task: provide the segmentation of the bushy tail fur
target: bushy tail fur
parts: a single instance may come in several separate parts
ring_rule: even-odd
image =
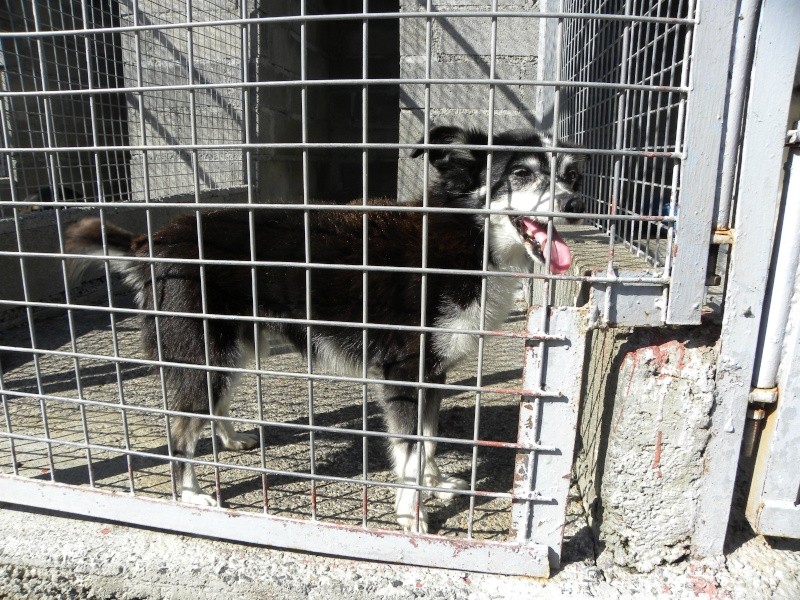
[[[85,218],[67,228],[65,246],[66,252],[72,254],[91,254],[99,257],[106,256],[133,256],[135,234],[106,221],[104,228],[99,218]],[[68,274],[70,281],[74,284],[80,283],[86,270],[92,261],[88,259],[75,258],[68,261]],[[108,261],[111,270],[121,274],[127,274],[134,263],[122,260]],[[103,230],[105,230],[106,249],[104,252],[103,237]]]

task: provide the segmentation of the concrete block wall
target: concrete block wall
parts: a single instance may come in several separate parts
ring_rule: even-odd
[[[430,70],[431,78],[487,78],[490,73],[490,18],[462,17],[432,19]],[[497,22],[495,77],[506,79],[535,79],[538,72],[539,19],[501,18]],[[434,85],[430,89],[430,109],[431,125],[446,124],[487,128],[489,120],[489,86],[485,84],[465,85]],[[496,87],[495,97],[494,124],[496,131],[537,126],[535,87],[509,85]],[[426,18],[406,18],[400,24],[401,77],[423,78],[426,71]],[[421,84],[403,84],[400,91],[400,142],[413,143],[422,139],[424,126],[425,86]],[[400,152],[398,172],[398,198],[408,201],[422,192],[422,162],[408,157],[407,152]],[[438,0],[433,3],[435,9],[446,11],[491,9],[491,3],[472,0]],[[497,4],[500,10],[537,10],[537,1],[520,0],[515,2],[502,1]],[[418,12],[425,9],[425,3],[417,0],[400,0],[401,13]]]
[[[41,38],[41,46],[36,39],[10,38],[3,42],[2,63],[2,87],[7,91],[78,90],[100,87],[112,88],[121,85],[121,73],[117,72],[118,51],[113,42],[115,34],[92,36],[87,47],[83,38],[75,36]],[[93,146],[95,137],[99,145],[125,145],[126,136],[124,102],[118,93],[95,95],[93,123],[89,96],[76,95],[16,97],[5,100],[3,114],[10,146],[44,148],[50,146],[75,147]],[[18,153],[12,156],[12,173],[0,173],[10,177],[0,188],[0,198],[11,201],[12,182],[17,200],[50,200],[50,189],[55,185],[61,199],[96,201],[101,193],[105,200],[118,199],[127,193],[126,152],[114,151],[101,153],[96,164],[94,153],[87,151],[61,153],[50,157],[43,153]],[[41,29],[83,29],[82,4],[79,0],[37,0],[33,3],[9,0],[7,10],[0,11],[0,29],[8,31],[35,31],[34,13]],[[87,9],[90,27],[106,27],[118,24],[115,11],[89,5]],[[99,73],[89,74],[86,62],[97,66]],[[2,208],[0,216],[10,216],[11,210]],[[44,63],[44,72],[40,65],[40,57]]]
[[[362,77],[362,22],[358,19],[327,22],[309,22],[306,26],[307,79],[358,79]],[[307,87],[307,139],[314,143],[361,142],[362,118],[362,88],[358,85],[311,86]],[[355,149],[325,149],[309,151],[309,195],[311,199],[346,201],[362,196],[362,151]],[[254,70],[258,81],[295,81],[300,79],[301,34],[299,23],[268,23],[253,29],[253,41],[257,49]],[[259,88],[255,93],[257,140],[264,143],[301,142],[301,89],[296,86]],[[302,198],[302,154],[300,150],[267,148],[256,153],[259,199],[275,201],[297,201]],[[369,78],[395,78],[399,75],[398,52],[398,23],[393,19],[370,21],[368,28],[368,58],[367,73]],[[396,143],[398,135],[398,95],[396,86],[369,86],[367,97],[368,123],[368,141]],[[396,196],[395,153],[375,150],[368,153],[368,192],[370,196]],[[361,1],[336,2],[319,0],[308,4],[308,14],[361,12]],[[286,0],[259,4],[258,14],[266,16],[297,15],[298,3]],[[386,0],[370,2],[369,10],[373,12],[391,12],[396,9],[396,3]]]
[[[184,28],[144,30],[137,35],[127,32],[121,36],[125,85],[157,86],[161,85],[239,83],[243,78],[241,30],[237,25],[195,28],[189,33]],[[127,122],[131,146],[179,145],[192,143],[237,144],[244,141],[243,92],[239,87],[196,90],[165,90],[127,95],[128,111]],[[241,150],[202,150],[197,153],[195,166],[192,151],[180,149],[160,151],[131,150],[131,197],[139,202],[145,198],[146,183],[149,187],[149,199],[160,199],[181,194],[192,194],[195,190],[195,168],[201,193],[210,190],[240,188],[245,184],[244,154]],[[133,15],[133,2],[122,2],[120,10],[120,21],[123,26],[133,25],[135,21],[142,25],[187,21],[186,3],[158,0],[145,0],[137,3],[138,15]],[[228,0],[201,0],[192,3],[192,20],[239,19],[239,3]]]

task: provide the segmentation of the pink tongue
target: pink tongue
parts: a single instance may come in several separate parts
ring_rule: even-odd
[[[567,245],[553,227],[550,242],[550,271],[554,274],[560,274],[566,272],[570,267],[572,263],[572,255]],[[526,233],[536,241],[544,254],[548,246],[547,224],[542,224],[526,218],[522,220],[526,229]]]

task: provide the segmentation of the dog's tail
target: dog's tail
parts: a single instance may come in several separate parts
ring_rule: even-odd
[[[118,257],[133,256],[138,245],[135,234],[113,224],[106,222],[104,228],[99,218],[85,218],[70,226],[66,231],[65,248],[66,252],[71,254],[92,255],[99,257],[109,256]],[[93,260],[82,258],[73,258],[68,261],[68,276],[73,285],[81,282],[84,273]],[[112,271],[126,276],[126,280],[131,281],[136,262],[115,259],[108,261],[109,267]],[[105,247],[103,241],[103,231],[105,231]]]

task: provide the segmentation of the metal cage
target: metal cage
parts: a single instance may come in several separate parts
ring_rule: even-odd
[[[2,22],[0,262],[4,280],[0,372],[3,424],[0,430],[0,500],[233,539],[358,557],[541,576],[559,563],[587,332],[589,326],[700,322],[712,223],[721,123],[706,117],[725,104],[725,73],[713,65],[731,50],[733,12],[706,3],[702,21],[695,0],[569,0],[514,4],[423,2],[281,2],[203,0],[13,0]],[[514,313],[498,332],[481,328],[464,334],[479,338],[477,354],[442,383],[416,381],[414,390],[436,387],[447,395],[439,443],[443,465],[470,481],[453,505],[432,504],[439,531],[434,535],[401,534],[392,521],[392,494],[397,487],[436,490],[392,480],[381,447],[386,439],[370,388],[378,381],[366,368],[354,375],[319,372],[311,360],[292,355],[280,339],[270,340],[272,355],[237,371],[242,383],[229,419],[206,415],[217,426],[222,420],[258,431],[260,446],[253,452],[225,452],[211,435],[192,459],[175,459],[166,439],[171,416],[162,371],[169,362],[142,357],[135,318],[142,313],[106,265],[73,286],[63,240],[67,225],[88,214],[137,227],[149,236],[176,215],[233,206],[242,211],[366,211],[359,197],[405,197],[426,186],[430,168],[407,158],[411,149],[434,150],[423,132],[445,120],[495,131],[534,123],[591,155],[584,192],[588,204],[585,223],[563,234],[581,242],[575,268],[562,276],[537,270],[525,277],[534,307],[529,310],[521,293]],[[191,462],[227,507],[202,509],[179,504],[169,464],[176,460]],[[423,340],[437,329],[423,318],[413,330]],[[482,282],[501,277],[484,256]],[[385,325],[365,321],[356,325],[366,336]],[[309,310],[302,323],[309,333],[318,325]],[[433,272],[423,261],[414,271],[424,279]],[[308,259],[297,269],[329,269]],[[708,83],[700,89],[690,83],[700,73]],[[432,214],[441,208],[395,208]],[[247,324],[271,321],[253,312]],[[362,277],[373,269],[363,257]]]

